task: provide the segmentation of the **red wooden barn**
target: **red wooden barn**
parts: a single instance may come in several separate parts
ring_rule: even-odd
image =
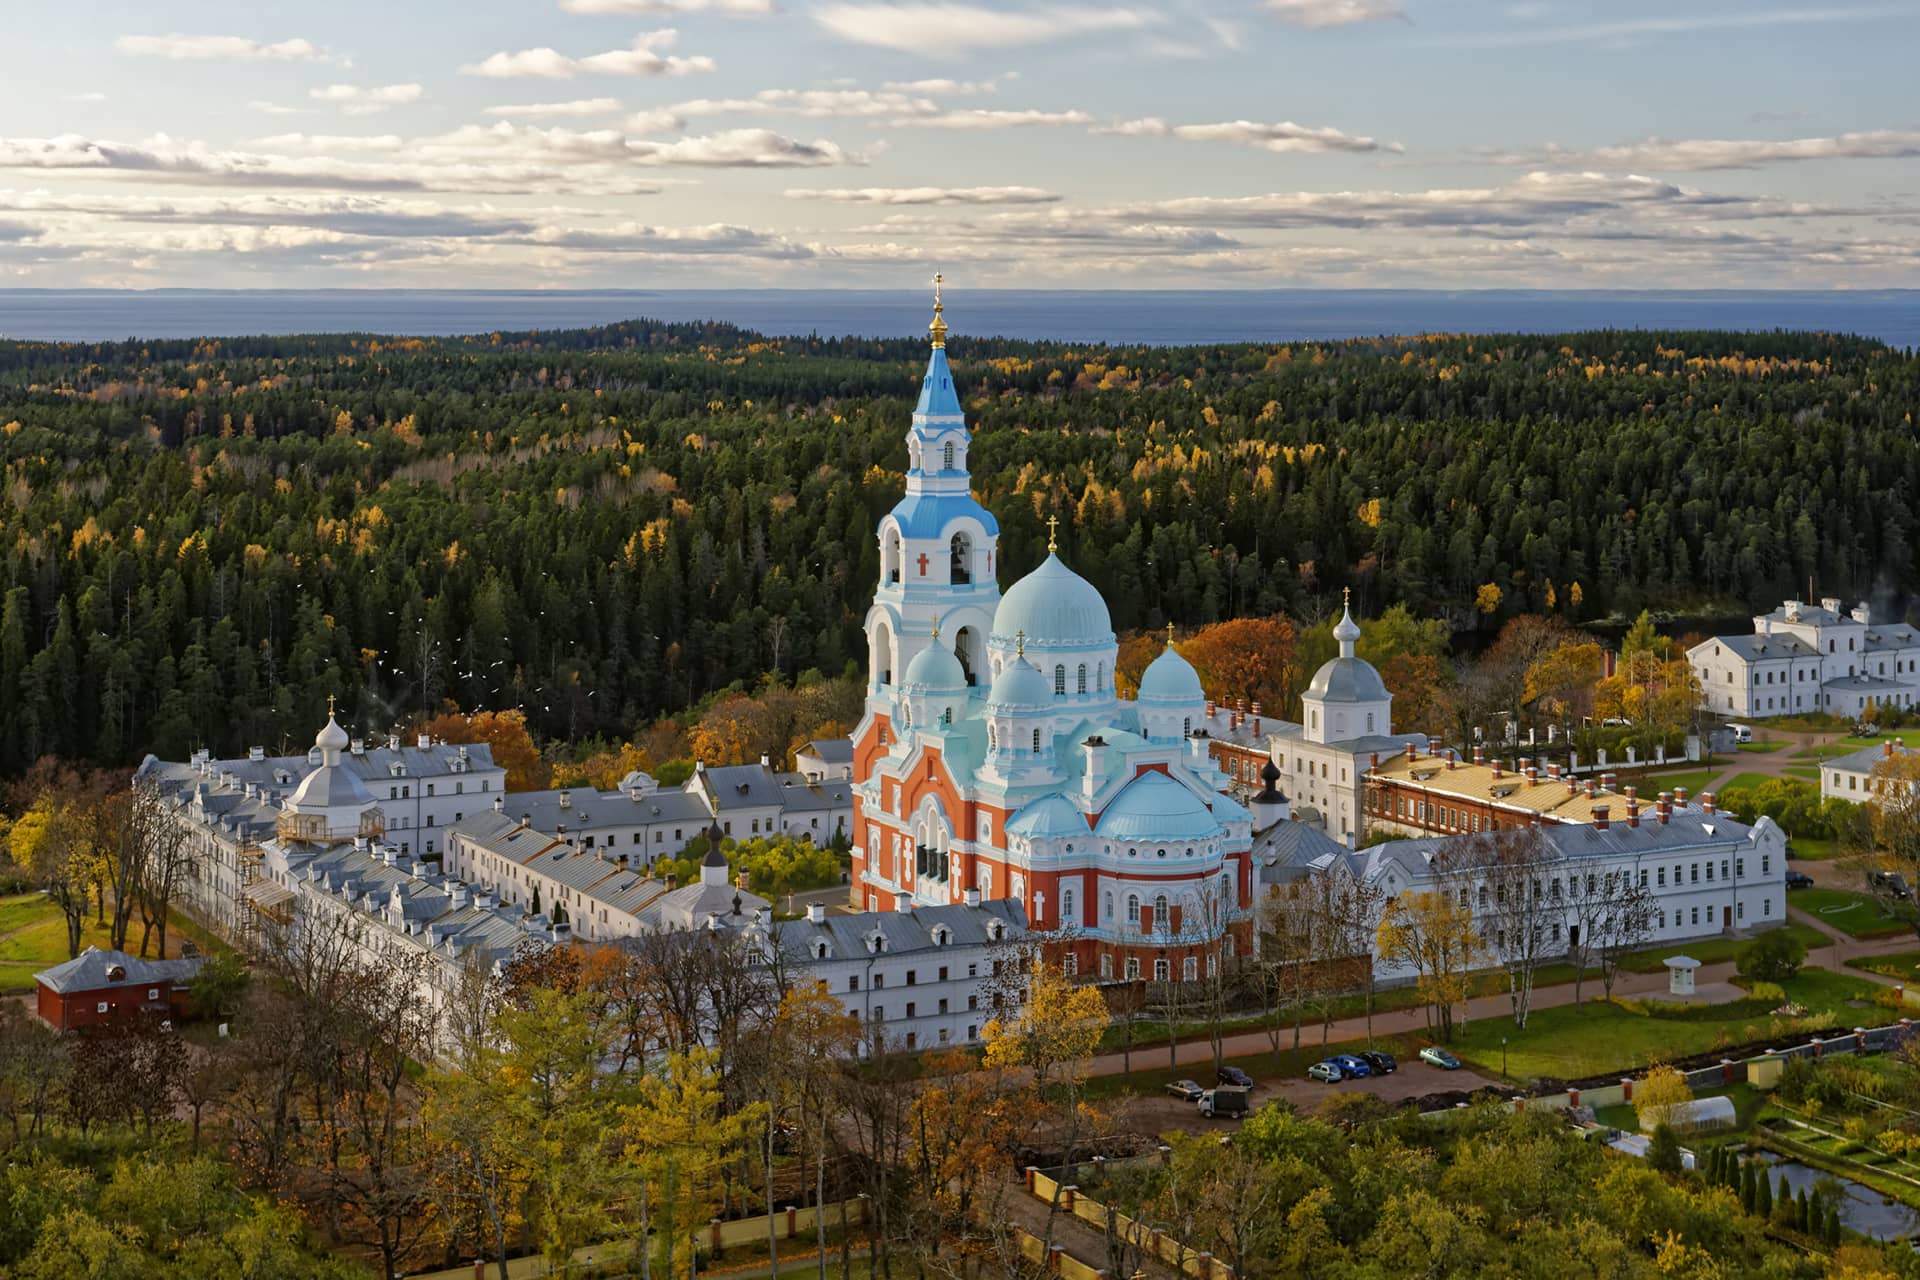
[[[200,959],[147,960],[120,952],[89,947],[80,956],[37,974],[39,1016],[58,1030],[73,1030],[147,1012],[176,1017],[184,1016],[189,1008],[188,985],[200,966]]]

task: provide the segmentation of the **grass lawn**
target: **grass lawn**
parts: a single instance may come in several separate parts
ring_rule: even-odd
[[[1213,1084],[1212,1069],[1207,1062],[1185,1062],[1169,1073],[1163,1044],[1156,1050],[1135,1051],[1131,1078],[1118,1074],[1091,1078],[1084,1083],[1084,1097],[1094,1101],[1128,1095],[1160,1093],[1171,1079],[1190,1078],[1207,1088]],[[1303,1079],[1309,1066],[1332,1054],[1355,1053],[1368,1047],[1363,1040],[1336,1041],[1323,1048],[1319,1043],[1317,1026],[1304,1029],[1301,1048],[1224,1059],[1227,1064],[1243,1068],[1259,1085],[1286,1079]],[[1393,1054],[1403,1070],[1416,1061],[1421,1042],[1405,1036],[1378,1035],[1372,1047]],[[1290,1027],[1284,1043],[1291,1044]]]
[[[1907,924],[1885,915],[1878,901],[1866,894],[1817,887],[1795,891],[1788,901],[1790,905],[1818,918],[1822,923],[1856,938],[1889,936],[1907,931]]]
[[[1850,751],[1865,746],[1876,745],[1889,739],[1895,740],[1908,747],[1920,746],[1920,729],[1903,729],[1883,732],[1879,735],[1871,738],[1850,736],[1839,740]]]
[[[1798,760],[1818,761],[1834,758],[1851,753],[1859,747],[1842,742],[1809,746],[1797,752],[1791,757]]]
[[[1722,789],[1741,788],[1752,790],[1776,779],[1768,775],[1751,772],[1741,772],[1725,783]]]
[[[1637,787],[1640,799],[1645,803],[1655,799],[1660,791],[1673,791],[1681,787],[1687,788],[1691,797],[1707,786],[1720,771],[1716,769],[1695,769],[1678,772],[1665,772],[1624,779]]]
[[[1849,962],[1849,966],[1893,978],[1912,982],[1920,979],[1920,950],[1860,957]]]
[[[1782,773],[1787,776],[1815,782],[1819,781],[1819,771],[1816,765],[1788,765],[1782,767]]]
[[[1770,754],[1788,745],[1787,740],[1758,740],[1750,743],[1741,743],[1736,745],[1736,751],[1743,753]]]
[[[1790,837],[1788,853],[1789,858],[1812,860],[1827,860],[1842,856],[1846,852],[1834,838]]]
[[[1504,1037],[1507,1068],[1515,1080],[1539,1077],[1570,1079],[1617,1071],[1625,1075],[1652,1063],[1768,1038],[1781,1023],[1757,1002],[1745,1000],[1723,1005],[1677,1010],[1658,1018],[1603,1001],[1535,1010],[1524,1029],[1516,1028],[1509,1018],[1491,1018],[1474,1023],[1450,1045],[1456,1054],[1486,1072],[1501,1071]],[[1833,1025],[1853,1026],[1860,1015],[1846,1001],[1872,997],[1879,988],[1865,979],[1809,968],[1784,985],[1790,997]]]
[[[37,893],[0,899],[0,994],[15,994],[34,990],[33,973],[69,960],[65,923],[57,905]],[[106,925],[96,925],[90,914],[83,927],[80,946],[83,951],[89,945],[105,949],[110,946],[109,931]],[[177,920],[169,932],[169,947],[177,954],[181,935]],[[137,943],[140,927],[136,916],[130,936],[130,944]]]

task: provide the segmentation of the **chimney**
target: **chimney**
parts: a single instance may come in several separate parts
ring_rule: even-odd
[[[1456,768],[1455,757],[1455,753],[1449,751],[1446,755],[1446,764],[1445,766],[1447,771],[1452,771]]]
[[[1638,828],[1640,824],[1639,815],[1639,807],[1636,801],[1629,799],[1626,810],[1627,818],[1627,825],[1631,828]]]
[[[1617,791],[1617,774],[1610,771],[1602,774],[1602,789],[1611,792]]]
[[[1580,790],[1580,783],[1570,772],[1565,779],[1568,795],[1573,796],[1578,794]]]
[[[424,750],[429,749],[433,743],[430,734],[423,732],[417,736],[417,745],[419,749]]]
[[[493,799],[492,804],[492,810],[497,813],[502,812],[504,805],[504,797],[496,795]]]
[[[1380,765],[1380,756],[1377,751],[1370,753],[1370,772],[1377,772]]]
[[[761,767],[766,768],[770,767],[769,755],[763,753],[760,757],[760,763]]]
[[[1711,791],[1704,791],[1701,796],[1701,806],[1703,813],[1710,815],[1714,814],[1716,801],[1715,794]]]
[[[1406,747],[1406,758],[1410,765],[1418,759],[1417,749],[1413,742],[1409,742]]]
[[[1538,769],[1536,765],[1530,763],[1525,768],[1525,776],[1528,786],[1536,785],[1538,781]]]
[[[1616,674],[1617,656],[1616,650],[1605,650],[1604,655],[1604,677],[1609,678]]]
[[[1609,829],[1609,807],[1605,805],[1597,805],[1592,809],[1593,823],[1596,830],[1604,831]]]
[[[1548,772],[1549,780],[1556,781],[1560,779],[1560,765],[1557,763],[1549,763],[1548,768]]]
[[[1637,792],[1637,787],[1632,784],[1628,784],[1623,790],[1623,794],[1630,804],[1636,802]]]
[[[350,740],[350,754],[357,756],[363,755],[365,751],[365,746],[364,739],[356,737]]]
[[[1676,787],[1674,794],[1674,804],[1676,808],[1684,809],[1688,807],[1688,789],[1685,787]]]
[[[1236,712],[1243,718],[1247,709],[1247,701],[1245,696],[1236,698]]]
[[[1493,779],[1497,780],[1502,777],[1502,767],[1500,761],[1496,758],[1491,765],[1491,775]],[[1476,747],[1476,757],[1480,754]],[[1475,763],[1480,763],[1477,759]]]
[[[401,745],[400,736],[396,733],[388,733],[387,744],[389,750],[399,750]]]
[[[466,907],[468,900],[468,890],[464,884],[457,884],[449,888],[450,910],[458,911]]]
[[[1484,747],[1480,745],[1476,744],[1473,750],[1473,762],[1477,767],[1486,764],[1485,758]]]
[[[1883,743],[1883,757],[1891,759],[1895,753],[1893,740],[1890,738]]]
[[[1209,699],[1205,702],[1205,717],[1210,722],[1215,715],[1216,705],[1213,700]]]
[[[249,748],[248,759],[253,762],[259,762],[265,759],[264,746],[252,746]]]
[[[1261,709],[1259,701],[1255,701],[1252,705],[1252,734],[1257,737],[1261,731]]]
[[[1595,798],[1599,789],[1598,785],[1594,779],[1590,778],[1585,782],[1585,793],[1588,799]]]
[[[807,913],[807,921],[812,924],[823,924],[825,920],[825,905],[817,902],[808,904]]]
[[[559,808],[566,809],[571,807],[571,795],[570,790],[562,789],[559,794],[558,801]]]
[[[1663,793],[1657,803],[1656,810],[1657,819],[1660,825],[1667,825],[1670,820],[1671,809],[1670,802],[1665,793]]]
[[[910,913],[913,909],[912,896],[903,892],[896,895],[895,908],[897,913]]]
[[[976,887],[971,887],[964,890],[963,895],[964,904],[969,907],[977,907],[981,905],[981,897],[980,890]]]
[[[1086,761],[1084,780],[1085,795],[1090,799],[1095,795],[1104,780],[1106,772],[1106,764],[1105,759],[1106,745],[1103,737],[1097,734],[1085,739]]]

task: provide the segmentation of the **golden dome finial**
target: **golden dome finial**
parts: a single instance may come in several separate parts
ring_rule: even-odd
[[[1016,632],[1017,652],[1017,656],[1024,657],[1024,631],[1023,629]]]
[[[932,347],[936,349],[944,348],[947,326],[943,316],[942,288],[943,275],[937,272],[934,278],[935,292],[934,317],[929,326]]]
[[[335,715],[335,706],[336,700],[334,695],[330,693],[328,700],[328,709],[330,721]]]
[[[931,636],[934,640],[938,640],[940,633],[940,626],[939,619],[935,618],[932,623],[931,632]]]
[[[1346,586],[1343,590],[1343,609],[1350,612],[1350,604],[1351,588]]]
[[[1170,649],[1173,647],[1175,631],[1175,624],[1170,620],[1167,625],[1167,648]]]
[[[1050,515],[1048,520],[1049,536],[1048,550],[1050,554],[1057,552],[1057,528],[1058,522],[1057,517]]]

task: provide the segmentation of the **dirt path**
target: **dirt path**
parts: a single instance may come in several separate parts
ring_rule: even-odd
[[[1105,1232],[1094,1225],[1063,1210],[1057,1212],[1047,1203],[1029,1194],[1021,1184],[1008,1187],[1004,1200],[1005,1219],[1044,1241],[1048,1240],[1074,1258],[1102,1271],[1109,1270],[1112,1260]],[[1151,1280],[1182,1280],[1171,1267],[1158,1259],[1141,1256],[1136,1261],[1137,1268]]]

